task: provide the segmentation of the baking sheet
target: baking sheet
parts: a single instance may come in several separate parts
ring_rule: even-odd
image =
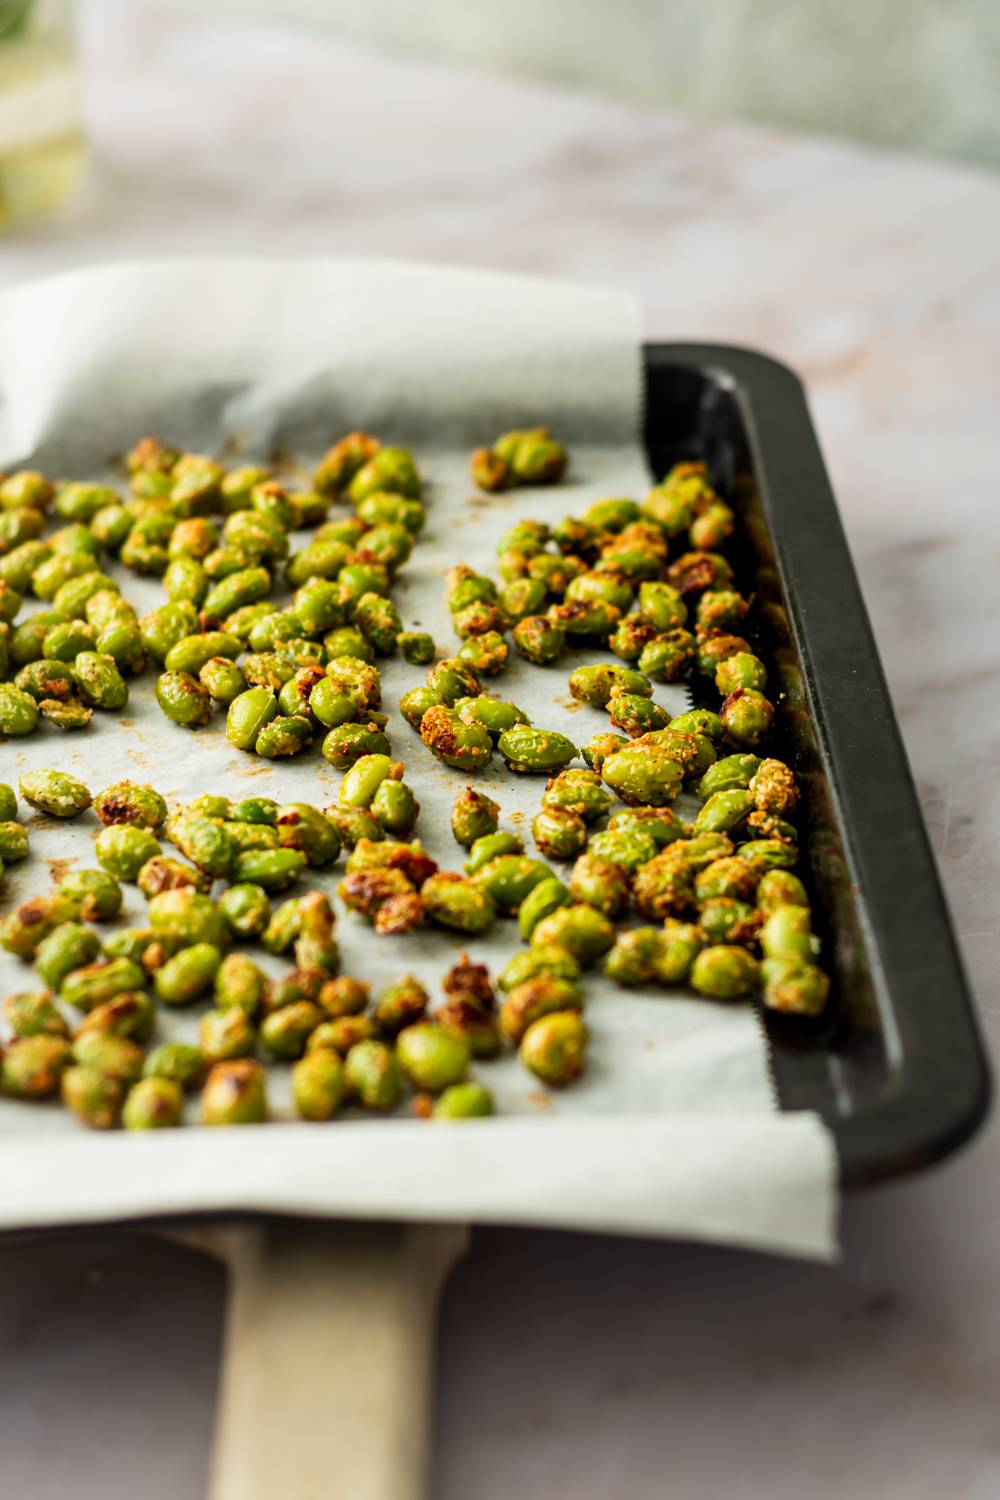
[[[457,650],[443,598],[443,571],[460,559],[493,572],[497,537],[522,515],[558,517],[607,494],[642,495],[650,479],[640,448],[641,368],[636,313],[630,300],[602,289],[387,263],[208,261],[112,268],[36,283],[0,298],[0,468],[31,460],[55,475],[122,478],[111,458],[146,431],[235,460],[278,453],[289,482],[298,484],[332,438],[359,426],[413,446],[428,481],[428,523],[394,593],[406,625],[429,629],[445,651]],[[510,1057],[480,1070],[496,1094],[500,1116],[453,1129],[403,1120],[344,1119],[324,1128],[291,1123],[286,1070],[274,1069],[273,1100],[281,1125],[254,1131],[185,1130],[154,1137],[88,1135],[59,1107],[0,1102],[0,1224],[16,1225],[245,1208],[356,1215],[515,1221],[698,1237],[823,1257],[835,1254],[835,1164],[830,1136],[816,1116],[777,1112],[761,1030],[751,1008],[717,1005],[673,992],[624,992],[592,972],[585,982],[591,1045],[586,1076],[570,1091],[548,1094]],[[231,750],[218,718],[194,735],[166,722],[155,704],[151,671],[135,683],[122,715],[96,714],[88,731],[65,737],[50,728],[0,747],[0,780],[49,764],[69,768],[96,789],[123,776],[149,781],[178,801],[206,789],[326,804],[342,779],[314,750],[290,762],[267,763]],[[496,971],[519,946],[515,923],[503,922],[471,944],[434,929],[386,940],[341,907],[338,931],[344,970],[379,984],[415,972],[438,994],[441,974],[464,948]],[[553,490],[476,497],[467,478],[467,451],[507,428],[545,420],[572,449],[570,480]],[[467,779],[434,760],[395,709],[400,693],[424,679],[424,670],[393,659],[382,667],[392,743],[423,806],[417,833],[442,867],[458,867],[462,856],[447,830],[452,798]],[[486,688],[516,701],[534,721],[583,742],[608,723],[604,713],[574,704],[565,685],[573,660],[542,670],[517,660]],[[91,863],[97,821],[90,815],[66,826],[32,818],[32,856],[8,872],[5,905],[48,887],[48,874]],[[544,782],[507,773],[499,758],[480,781],[502,805],[503,826],[527,831]],[[159,583],[122,574],[123,591],[141,611],[163,601]],[[194,1036],[201,1007],[163,1014],[163,1035]],[[3,954],[0,969],[4,992],[32,984],[31,971]],[[683,688],[658,687],[655,697],[676,713],[686,706]],[[145,903],[132,886],[123,923],[142,924]],[[338,874],[317,874],[312,882],[332,892]],[[299,476],[285,454],[306,464]]]

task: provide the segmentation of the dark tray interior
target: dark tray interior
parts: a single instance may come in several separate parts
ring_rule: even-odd
[[[813,1028],[767,1019],[775,1082],[783,1108],[817,1110],[834,1132],[845,1186],[870,1182],[927,1165],[957,1147],[976,1129],[989,1105],[989,1075],[967,985],[868,618],[800,383],[788,368],[752,351],[714,345],[648,345],[645,438],[654,473],[661,474],[681,458],[701,457],[741,517],[739,586],[755,593],[754,630],[783,690],[776,721],[777,751],[795,765],[803,790],[805,877],[811,887],[834,993],[827,1017]]]

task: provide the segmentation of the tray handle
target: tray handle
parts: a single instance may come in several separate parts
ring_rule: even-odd
[[[463,1226],[278,1221],[220,1226],[177,1235],[184,1243],[223,1259],[229,1269],[229,1296],[209,1500],[411,1500],[423,1500],[426,1482],[434,1333],[439,1294],[449,1269],[466,1247],[469,1232]]]

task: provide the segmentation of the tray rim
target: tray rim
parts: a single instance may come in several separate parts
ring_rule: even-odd
[[[905,892],[909,919],[916,915],[925,945],[929,935],[940,945],[936,957],[946,983],[917,985],[917,1003],[910,1012],[891,1011],[899,1048],[886,1085],[865,1107],[850,1115],[823,1114],[834,1138],[842,1188],[854,1188],[905,1175],[938,1162],[969,1140],[989,1113],[992,1089],[987,1053],[882,664],[801,378],[785,363],[755,348],[711,342],[644,342],[643,371],[679,367],[700,372],[731,391],[744,422],[804,672],[810,714],[831,782],[832,798],[846,845],[878,883],[891,862]],[[854,640],[855,665],[848,695],[825,677],[817,659],[831,656],[829,640],[817,641],[795,572],[813,543],[804,531],[822,519],[823,582],[842,599]],[[880,712],[865,724],[878,749],[878,787],[897,817],[905,814],[908,843],[900,852],[866,848],[862,819],[870,800],[863,781],[851,774],[858,766],[838,720],[843,699],[861,691]],[[896,976],[878,964],[883,985],[878,999],[882,1016]],[[643,438],[648,443],[657,419],[650,407],[647,377]],[[794,508],[797,495],[809,495],[809,516],[796,525]],[[881,949],[878,925],[865,932],[866,945]],[[784,512],[785,527],[774,528],[774,511]]]

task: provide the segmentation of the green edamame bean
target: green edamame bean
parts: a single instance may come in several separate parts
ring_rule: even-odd
[[[274,826],[278,823],[279,805],[274,799],[266,797],[252,797],[241,800],[231,808],[230,814],[231,820],[253,824]]]
[[[730,788],[712,793],[703,804],[692,826],[697,833],[708,832],[729,832],[742,824],[753,807],[752,794],[747,790],[737,787]]]
[[[62,980],[59,992],[60,999],[81,1010],[90,1010],[120,994],[143,989],[146,983],[146,974],[140,966],[128,958],[113,958],[90,963],[69,972]]]
[[[381,783],[393,772],[395,764],[388,754],[369,754],[358,759],[346,773],[340,787],[339,798],[341,805],[353,807],[368,807]]]
[[[172,721],[186,728],[198,728],[209,722],[211,715],[211,698],[207,689],[191,674],[177,670],[168,670],[158,677],[156,687],[157,701],[165,716]]]
[[[387,1110],[395,1108],[401,1101],[404,1093],[404,1074],[393,1050],[383,1042],[373,1039],[363,1039],[354,1044],[347,1053],[342,1075],[350,1097],[367,1109]]]
[[[374,664],[375,654],[370,644],[354,625],[345,625],[334,630],[324,637],[324,648],[330,661],[341,658],[354,658],[368,664]]]
[[[564,906],[572,905],[572,896],[563,882],[553,877],[541,881],[530,890],[519,906],[517,916],[519,932],[523,939],[530,942],[535,928],[543,919]]]
[[[780,905],[771,910],[764,922],[760,936],[761,947],[766,959],[797,958],[808,962],[812,960],[818,951],[819,944],[812,932],[811,916],[807,907]]]
[[[161,1002],[171,1005],[182,1005],[190,1003],[211,987],[222,959],[219,949],[212,944],[202,942],[182,949],[167,960],[154,974],[154,987]]]
[[[128,824],[121,824],[104,827],[95,842],[95,854],[102,868],[117,880],[136,882],[140,871],[147,861],[162,853],[161,847],[156,838],[147,829]]]
[[[744,947],[722,944],[705,948],[695,957],[690,974],[690,983],[697,992],[710,998],[726,1000],[740,998],[751,992],[759,982],[759,966],[753,956]]]
[[[343,1065],[338,1054],[331,1049],[312,1049],[292,1066],[292,1096],[297,1111],[304,1120],[323,1121],[331,1119],[339,1109],[344,1093]]]
[[[616,932],[612,922],[595,907],[582,903],[559,908],[537,922],[532,931],[531,942],[533,946],[543,945],[567,950],[584,967],[589,967],[613,946]]]
[[[76,920],[80,913],[77,903],[58,893],[54,896],[37,897],[21,904],[0,921],[0,947],[22,958],[30,958],[52,930],[64,922]]]
[[[762,692],[767,682],[767,670],[759,657],[747,652],[737,652],[721,661],[716,669],[715,678],[716,688],[725,697],[737,689],[751,689]]]
[[[91,792],[82,782],[67,773],[51,769],[24,773],[20,778],[19,787],[21,795],[33,806],[50,816],[65,819],[76,817],[90,806],[93,800]]]
[[[118,1123],[127,1085],[119,1079],[97,1068],[81,1065],[74,1065],[67,1068],[61,1076],[60,1087],[62,1102],[83,1124],[95,1129],[111,1129]]]
[[[587,826],[581,815],[568,808],[551,805],[542,807],[532,821],[531,827],[534,840],[540,852],[547,857],[560,860],[568,860],[583,850],[587,843]]]
[[[309,694],[308,705],[309,710],[321,724],[328,728],[333,728],[357,720],[362,712],[355,695],[345,691],[329,676],[325,676],[312,687]]]
[[[277,832],[281,849],[301,851],[311,866],[321,868],[333,863],[340,854],[340,836],[336,829],[319,810],[306,803],[288,803],[279,810],[277,822]]]
[[[64,1037],[41,1034],[17,1039],[5,1049],[0,1064],[0,1090],[16,1098],[35,1099],[49,1097],[58,1091],[62,1074],[71,1062],[71,1046]]]
[[[217,656],[234,659],[240,655],[244,645],[239,639],[224,632],[212,630],[197,634],[189,634],[171,645],[164,659],[164,666],[168,672],[180,672],[195,676],[210,659]]]
[[[264,1069],[256,1061],[246,1058],[217,1063],[211,1069],[202,1091],[201,1102],[201,1123],[211,1126],[250,1124],[263,1122],[267,1117],[268,1110]]]
[[[609,862],[631,875],[657,855],[660,847],[655,837],[640,823],[608,829],[592,837],[589,844],[589,852],[599,859]]]
[[[148,907],[148,919],[153,932],[158,938],[179,947],[205,942],[220,949],[225,943],[226,927],[221,913],[215,903],[205,894],[191,887],[181,887],[161,892],[150,899]]]
[[[489,733],[481,724],[464,722],[455,711],[442,705],[429,708],[422,716],[419,728],[421,740],[434,755],[445,764],[460,770],[471,772],[482,768],[491,760],[493,743]]]
[[[226,1009],[210,1010],[201,1017],[198,1032],[200,1049],[210,1065],[221,1061],[252,1056],[255,1050],[257,1037],[255,1027],[246,1013],[237,1006]]]
[[[710,766],[697,784],[696,793],[704,803],[715,793],[736,789],[743,790],[748,788],[756,771],[762,763],[759,757],[753,754],[740,753],[723,757]]]
[[[14,684],[16,688],[28,694],[39,704],[45,700],[69,701],[75,697],[77,689],[76,677],[71,665],[47,659],[39,659],[24,665],[17,673]]]
[[[94,800],[94,810],[103,825],[111,825],[127,823],[157,832],[167,819],[167,808],[164,798],[150,785],[124,781],[103,789]]]
[[[591,769],[571,768],[562,771],[548,782],[541,798],[543,809],[561,808],[577,814],[588,824],[596,822],[607,813],[612,804],[612,798],[604,789],[599,775]]]
[[[471,666],[460,658],[454,657],[444,659],[431,667],[427,674],[427,686],[435,691],[446,705],[452,707],[460,698],[477,696],[479,689],[478,675]]]
[[[583,1003],[581,989],[576,981],[543,971],[526,979],[508,990],[500,1009],[499,1020],[500,1031],[507,1040],[515,1044],[519,1043],[530,1025],[544,1015],[567,1010],[581,1010]]]
[[[266,568],[257,565],[236,570],[218,581],[207,591],[202,606],[204,618],[211,624],[223,621],[238,610],[257,602],[269,595],[272,585],[271,576]],[[229,656],[229,651],[211,653]]]
[[[666,748],[648,745],[634,745],[614,752],[604,760],[602,770],[603,778],[624,802],[639,805],[662,806],[672,801],[679,794],[683,777],[683,767]]]
[[[512,635],[515,647],[522,657],[537,665],[549,665],[558,660],[563,654],[566,644],[566,631],[562,625],[543,615],[535,615],[522,618],[513,626]]]
[[[649,697],[615,690],[608,702],[607,708],[611,724],[633,738],[646,733],[666,729],[670,719],[668,712]]]
[[[73,619],[53,626],[45,635],[42,644],[43,655],[46,659],[69,663],[74,661],[77,655],[94,648],[96,637],[93,628],[80,619]]]
[[[161,891],[172,891],[182,885],[191,885],[198,891],[211,891],[211,876],[178,859],[172,859],[167,855],[156,855],[147,860],[139,872],[135,883],[147,900]]]
[[[420,805],[410,787],[402,781],[387,779],[381,782],[370,803],[370,810],[386,833],[395,836],[406,837],[415,825],[420,809]]]
[[[313,739],[313,722],[304,715],[278,715],[269,721],[258,733],[254,749],[258,755],[268,758],[285,758],[300,753]]]
[[[355,473],[349,482],[349,495],[356,505],[374,493],[389,492],[413,499],[420,499],[422,485],[418,470],[411,454],[405,449],[398,447],[384,447],[373,454]]]
[[[766,1008],[785,1014],[813,1018],[822,1013],[829,995],[830,983],[828,976],[816,965],[794,957],[764,959],[760,967],[764,985],[763,1000]]]
[[[200,669],[199,680],[214,701],[228,706],[247,689],[246,680],[240,667],[231,659],[219,656],[210,658]]]
[[[80,1066],[92,1068],[127,1085],[134,1083],[141,1076],[144,1059],[143,1051],[135,1042],[111,1032],[92,1029],[84,1029],[78,1033],[73,1043],[73,1060]]]
[[[453,708],[464,723],[482,725],[494,740],[507,730],[518,724],[528,724],[528,716],[515,704],[483,695],[455,700]]]
[[[26,506],[41,511],[46,510],[51,503],[55,493],[54,485],[39,471],[23,469],[8,475],[0,484],[0,510],[16,510]]]
[[[746,861],[734,856],[724,856],[713,860],[702,868],[696,876],[695,893],[699,905],[709,900],[721,897],[731,897],[738,900],[752,900],[758,878],[758,872]]]
[[[215,974],[214,985],[216,1006],[221,1010],[236,1008],[244,1012],[251,1020],[256,1018],[261,1009],[267,989],[267,980],[262,970],[247,955],[240,953],[230,953],[224,958]]]
[[[493,859],[506,854],[522,855],[524,851],[523,841],[518,835],[503,831],[493,831],[474,840],[470,848],[469,856],[463,865],[464,873],[471,876]]]
[[[498,630],[488,630],[463,641],[458,654],[458,659],[470,666],[478,676],[495,676],[505,670],[509,659],[509,647],[505,638]]]
[[[737,852],[740,858],[751,864],[759,872],[765,869],[789,869],[798,862],[798,848],[786,839],[766,838],[750,840],[742,844]]]
[[[96,651],[85,651],[78,654],[73,664],[73,670],[79,692],[85,703],[97,708],[116,710],[124,707],[128,703],[129,689],[112,656]]]
[[[543,881],[554,877],[551,868],[543,862],[523,855],[508,854],[495,857],[478,869],[475,878],[476,884],[489,895],[498,908],[505,911],[515,911],[532,889]]]
[[[608,831],[631,830],[640,830],[654,841],[659,850],[685,837],[687,830],[685,824],[669,806],[660,808],[636,806],[623,808],[611,816],[608,823]]]
[[[383,988],[377,996],[372,1015],[372,1019],[383,1034],[391,1036],[423,1019],[429,1003],[429,996],[424,984],[410,975]]]
[[[645,674],[628,668],[603,664],[586,666],[575,669],[570,675],[568,683],[571,694],[576,700],[598,707],[606,707],[614,693],[621,692],[648,697],[652,695],[652,686]]]
[[[763,813],[786,818],[793,815],[798,801],[798,792],[793,771],[782,762],[775,759],[766,759],[759,764],[749,784],[749,788],[753,795],[756,809]]]
[[[178,1127],[181,1123],[183,1104],[183,1096],[179,1085],[168,1079],[157,1077],[150,1077],[139,1080],[131,1087],[125,1099],[121,1117],[124,1128],[128,1130],[148,1130]]]
[[[260,886],[268,893],[280,891],[288,887],[301,875],[307,864],[306,856],[296,849],[280,848],[276,850],[247,851],[237,854],[233,870],[233,876],[236,883],[252,883]]]
[[[184,556],[174,558],[168,565],[163,575],[163,586],[169,600],[174,601],[187,601],[193,603],[196,607],[201,605],[208,589],[208,579],[202,563],[193,557]]]
[[[235,857],[234,843],[225,825],[212,819],[185,812],[182,816],[172,821],[170,834],[177,846],[196,867],[212,878],[226,877],[232,868]]]
[[[359,760],[370,755],[388,755],[390,748],[388,736],[372,721],[361,723],[346,723],[330,729],[321,744],[321,755],[336,769],[347,770]]]
[[[497,747],[512,771],[533,774],[544,774],[561,769],[578,754],[577,748],[567,737],[561,734],[525,725],[516,725],[499,736]]]
[[[426,665],[434,660],[435,644],[432,636],[426,632],[414,631],[401,631],[396,637],[396,644],[404,659],[411,664]]]
[[[526,980],[542,973],[551,973],[567,979],[579,979],[582,972],[580,963],[568,950],[553,944],[534,943],[529,950],[515,954],[498,976],[498,984],[501,991],[508,992]]]
[[[264,1018],[260,1030],[260,1039],[263,1046],[273,1057],[290,1060],[301,1057],[309,1037],[323,1020],[323,1012],[313,1001],[302,999],[284,1004],[273,1010]]]
[[[757,905],[763,911],[768,913],[780,906],[788,905],[808,908],[808,897],[802,881],[791,872],[781,869],[773,869],[763,875],[757,887],[756,896]]]
[[[400,712],[412,728],[419,730],[424,715],[431,707],[446,706],[441,696],[430,686],[418,686],[404,693],[399,701]]]
[[[444,1089],[434,1104],[432,1112],[432,1119],[446,1119],[451,1120],[492,1116],[494,1112],[493,1099],[489,1090],[482,1084],[475,1080],[449,1086]]]
[[[252,751],[261,732],[276,716],[278,707],[275,693],[266,687],[252,687],[237,696],[229,705],[226,723],[226,738],[238,749]]]
[[[398,1036],[396,1046],[398,1060],[404,1072],[415,1087],[429,1093],[439,1093],[445,1088],[462,1081],[467,1071],[470,1059],[470,1049],[466,1040],[447,1028],[429,1022],[422,1022],[405,1027]]]
[[[86,1030],[106,1031],[140,1043],[148,1041],[155,1024],[157,1012],[154,1003],[144,991],[135,990],[122,992],[97,1006],[85,1015],[77,1029],[77,1035]]]
[[[656,581],[645,581],[640,584],[638,595],[638,606],[641,617],[653,625],[659,635],[684,626],[688,618],[688,610],[679,591],[670,584]]]
[[[575,1081],[583,1070],[588,1031],[577,1011],[563,1011],[542,1016],[528,1027],[520,1044],[519,1056],[525,1067],[549,1087],[563,1087]]]
[[[197,1086],[205,1076],[206,1060],[200,1048],[191,1044],[180,1042],[162,1043],[151,1051],[146,1058],[143,1069],[144,1077],[170,1080],[185,1092]]]
[[[496,831],[498,824],[500,809],[498,804],[483,793],[471,787],[467,787],[456,795],[451,814],[451,830],[456,842],[467,848],[471,847],[478,839]]]
[[[23,992],[9,995],[4,1003],[4,1015],[16,1038],[38,1035],[47,1035],[68,1038],[69,1030],[66,1020],[56,1006],[48,992]]]
[[[85,870],[68,873],[62,880],[58,889],[59,896],[86,921],[103,921],[112,919],[120,913],[123,900],[122,890],[117,878],[106,870]]]
[[[67,974],[96,960],[100,951],[100,940],[92,929],[75,922],[66,922],[52,930],[37,947],[34,959],[36,971],[49,989],[58,990]]]
[[[39,710],[33,697],[9,683],[0,683],[0,736],[18,737],[30,734],[38,724]]]
[[[431,875],[422,885],[420,895],[426,915],[437,924],[468,933],[482,933],[491,925],[496,915],[496,906],[488,891],[474,881],[457,872],[443,871]]]
[[[694,709],[681,714],[671,720],[670,729],[685,734],[699,734],[705,736],[715,744],[719,744],[724,737],[725,729],[719,715],[707,709]]]

